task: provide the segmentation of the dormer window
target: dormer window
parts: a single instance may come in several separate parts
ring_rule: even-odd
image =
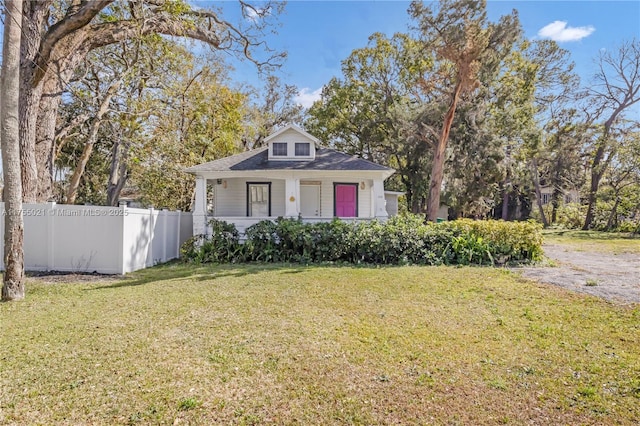
[[[275,142],[272,144],[272,148],[273,152],[272,155],[275,156],[282,156],[286,157],[288,155],[288,151],[287,149],[288,145],[285,141],[284,143],[279,142]]]
[[[295,156],[302,156],[306,157],[310,156],[310,143],[300,143],[296,142],[295,145]]]
[[[319,147],[320,141],[303,130],[293,125],[289,125],[281,129],[264,139],[264,143],[268,145],[268,161],[293,161],[306,162],[314,160]]]

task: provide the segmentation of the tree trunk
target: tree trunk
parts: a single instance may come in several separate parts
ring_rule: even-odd
[[[88,52],[78,47],[72,40],[62,44],[68,45],[67,50],[72,53],[61,58],[55,58],[49,66],[48,71],[39,84],[42,86],[39,104],[37,110],[37,124],[35,130],[35,145],[36,178],[35,201],[40,202],[46,202],[51,198],[53,190],[54,164],[57,157],[57,152],[55,144],[56,123],[58,115],[58,110],[62,100],[62,95],[66,89],[65,86],[72,76],[74,70]]]
[[[112,98],[120,87],[121,80],[118,80],[110,85],[105,96],[101,102],[91,125],[89,133],[82,152],[70,181],[66,197],[66,203],[71,204],[75,203],[76,196],[80,181],[90,157],[94,145],[97,140],[98,134],[103,118],[107,111]]]
[[[5,219],[4,242],[4,258],[5,268],[1,298],[6,301],[23,299],[25,295],[24,280],[24,260],[23,241],[24,235],[22,209],[22,193],[20,159],[19,103],[20,95],[20,63],[21,21],[23,6],[23,0],[5,0],[4,31],[3,38],[2,75],[0,79],[0,86],[2,97],[0,104],[0,132],[4,185]]]
[[[599,184],[603,174],[600,170],[601,169],[600,162],[601,158],[597,155],[601,148],[599,148],[594,159],[592,167],[590,188],[588,196],[588,206],[584,224],[581,230],[590,230],[595,213],[595,209],[597,198],[597,193],[599,188]],[[604,150],[602,148],[602,153]]]
[[[582,230],[589,230],[591,226],[594,217],[598,191],[600,182],[616,151],[614,148],[610,153],[608,157],[605,158],[606,151],[609,144],[609,138],[612,126],[621,112],[633,103],[629,104],[623,102],[613,111],[611,115],[604,124],[603,134],[599,140],[593,160],[591,172],[591,180],[588,201],[588,207],[584,224]]]
[[[441,133],[435,149],[430,180],[426,219],[435,222],[437,218],[440,202],[441,189],[444,175],[444,165],[446,158],[446,149],[450,131],[454,118],[457,105],[462,89],[462,84],[459,80],[455,88],[448,111],[445,115]]]
[[[532,175],[533,181],[536,197],[536,203],[538,207],[542,222],[545,228],[549,226],[544,210],[542,203],[542,197],[539,179],[539,176],[537,163],[537,159],[533,158],[530,163],[530,167]]]
[[[556,223],[557,219],[557,212],[559,208],[560,203],[560,199],[563,194],[562,190],[560,188],[558,183],[555,183],[553,189],[551,202],[552,206],[551,219],[551,223]]]
[[[70,180],[69,186],[65,198],[65,204],[74,204],[77,196],[77,192],[80,182],[82,176],[84,172],[89,159],[91,154],[93,150],[94,141],[87,141],[84,146],[83,151],[79,159],[73,174]]]
[[[607,223],[606,227],[607,231],[611,231],[616,225],[617,227],[617,209],[619,205],[620,199],[620,198],[617,193],[616,195],[616,199],[613,207],[609,217]]]
[[[503,195],[501,216],[502,220],[507,221],[509,217],[509,206],[508,206],[510,198],[509,196],[508,187],[509,183],[509,179],[507,177],[507,181],[505,181],[505,186]]]
[[[38,54],[42,32],[49,14],[49,8],[51,1],[45,1],[39,2],[29,1],[24,3],[22,25],[20,77],[19,126],[21,171],[23,202],[32,203],[36,202],[38,177],[35,151],[36,129],[39,107],[42,91],[42,84],[32,84],[35,71],[35,65]]]
[[[53,192],[54,170],[54,164],[57,152],[54,144],[58,109],[61,103],[62,99],[61,93],[65,90],[60,78],[67,78],[66,74],[64,77],[58,78],[50,78],[43,83],[43,93],[40,100],[36,133],[35,154],[36,158],[38,182],[36,196],[37,202],[44,202],[49,201]]]
[[[37,165],[35,153],[35,143],[36,127],[40,94],[40,89],[32,87],[23,81],[20,90],[20,103],[19,112],[20,122],[19,133],[21,172],[21,187],[24,203],[37,203],[37,186],[38,180]]]
[[[511,145],[507,144],[505,152],[505,160],[507,167],[505,179],[503,187],[504,187],[504,190],[502,202],[502,206],[501,219],[505,221],[509,220],[509,205],[511,185],[510,173],[511,155]]]
[[[123,147],[122,141],[114,143],[112,154],[109,181],[107,187],[107,205],[114,206],[118,205],[120,194],[129,176],[129,172],[127,166],[126,159],[128,151],[127,147]]]

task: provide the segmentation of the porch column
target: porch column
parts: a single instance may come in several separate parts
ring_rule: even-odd
[[[374,179],[372,189],[372,202],[374,209],[374,216],[379,219],[384,220],[388,219],[388,214],[386,210],[386,203],[384,195],[384,185],[383,180],[378,179]]]
[[[285,182],[285,217],[292,217],[296,218],[299,214],[299,202],[300,190],[299,179],[291,178],[287,178]]]
[[[206,203],[207,199],[206,188],[207,187],[205,178],[197,175],[195,185],[195,199],[194,208],[192,213],[193,221],[193,236],[206,234],[206,224],[207,218]]]

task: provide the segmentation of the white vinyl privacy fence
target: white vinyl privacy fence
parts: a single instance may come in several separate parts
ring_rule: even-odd
[[[151,266],[179,257],[179,249],[182,243],[192,236],[192,214],[176,211],[114,207],[67,205],[59,205],[55,203],[23,205],[25,266],[26,271],[47,271],[92,272],[111,274],[122,274]],[[0,203],[0,231],[4,236],[5,212],[4,203]],[[0,237],[0,253],[4,253],[4,239]],[[0,266],[4,270],[4,259],[1,255]]]

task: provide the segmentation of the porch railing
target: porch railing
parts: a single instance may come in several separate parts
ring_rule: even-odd
[[[210,216],[207,217],[207,222],[212,219],[223,221],[234,224],[240,235],[241,239],[244,239],[246,229],[251,226],[262,221],[267,220],[275,221],[278,217],[239,217],[237,216],[225,217]],[[328,218],[312,217],[314,218],[302,218],[303,223],[312,223],[329,222],[336,219],[332,217]],[[376,218],[367,218],[360,217],[356,218],[342,218],[342,220],[349,222],[364,222],[372,220]],[[210,230],[207,224],[208,234]]]

